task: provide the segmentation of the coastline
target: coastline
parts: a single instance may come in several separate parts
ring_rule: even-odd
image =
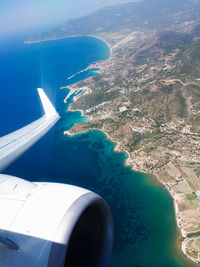
[[[110,51],[110,56],[112,56],[112,47],[109,43],[108,41],[101,37],[93,35],[69,35],[71,36],[59,37],[55,37],[47,39],[34,41],[24,41],[24,44],[33,44],[42,43],[50,41],[54,41],[59,40],[70,38],[83,37],[89,37],[101,40],[103,42],[109,47]],[[76,72],[75,76],[77,74]]]
[[[185,256],[194,263],[198,264],[199,262],[193,258],[188,255],[186,251],[186,243],[191,239],[187,237],[187,233],[182,229],[179,223],[178,215],[179,213],[178,205],[176,202],[176,195],[174,195],[167,185],[167,183],[163,182],[160,178],[158,174],[154,173],[146,173],[139,170],[140,173],[144,173],[144,174],[153,176],[159,184],[160,184],[167,190],[169,195],[173,201],[173,210],[175,218],[177,230],[178,238],[178,250],[179,248],[184,256]],[[120,142],[112,139],[111,137],[104,129],[92,128],[93,129],[88,129],[84,131],[81,131],[77,133],[73,133],[69,131],[64,131],[64,135],[67,135],[71,137],[78,135],[84,134],[90,131],[99,131],[103,133],[106,136],[107,140],[108,140],[114,144],[114,150],[116,153],[120,153],[120,152],[124,153],[128,156],[127,157],[124,162],[124,165],[128,167],[132,167],[132,171],[137,172],[132,165],[133,161],[131,157],[129,152],[125,150],[122,150],[118,147],[120,147]],[[81,112],[81,116],[88,118],[88,117],[84,112],[84,111],[79,109],[75,110],[69,108],[68,111],[74,112],[79,111],[77,112]]]
[[[181,227],[179,223],[178,214],[179,212],[178,205],[175,198],[176,197],[165,182],[161,179],[157,173],[149,173],[152,175],[162,184],[164,188],[166,188],[170,196],[173,200],[174,208],[174,212],[176,220],[177,229],[182,241],[179,239],[180,246],[184,255],[185,255],[191,260],[196,263],[198,262],[195,260],[186,253],[186,248],[185,246],[188,240],[187,241],[187,236],[183,229]],[[85,131],[81,131],[77,133],[73,133],[73,130],[65,131],[64,134],[66,135],[73,136],[77,134],[82,134],[87,132],[91,130],[97,130],[103,132],[106,136],[108,140],[115,144],[114,149],[115,152],[123,152],[128,156],[125,160],[125,166],[131,166],[133,171],[139,171],[139,172],[147,174],[144,171],[137,169],[134,168],[133,163],[135,163],[132,158],[129,152],[125,150],[121,150],[120,147],[120,142],[112,139],[112,137],[103,129],[94,128],[92,129],[86,129]],[[97,64],[102,61],[107,61],[105,60],[101,60],[99,61],[91,64],[85,69],[75,74],[68,78],[69,79],[73,77],[78,74],[91,69],[94,64]],[[111,46],[104,40],[101,38],[94,36],[90,36],[86,35],[86,37],[90,37],[94,38],[99,39],[105,43],[106,43],[110,50],[110,55],[108,59],[110,59],[112,56],[113,51]],[[85,114],[84,110],[78,109],[72,109],[70,103],[68,110],[69,111],[73,111],[71,112],[77,111],[81,112],[81,116],[84,117],[89,118],[89,116]],[[67,36],[69,37],[59,38],[35,42],[34,43],[46,42],[47,41],[62,39],[76,37],[84,37],[82,36]],[[77,90],[81,89],[78,86],[76,87],[76,83],[71,85]],[[64,86],[63,88],[68,88],[68,86]],[[66,103],[67,101],[66,97],[65,99]],[[99,67],[101,71],[101,69],[103,68]],[[92,77],[87,78],[88,79]]]
[[[147,173],[141,170],[135,169],[133,165],[133,163],[135,163],[131,157],[130,153],[128,151],[120,149],[120,142],[116,140],[112,139],[112,137],[103,129],[95,128],[91,128],[93,129],[87,129],[83,131],[79,131],[78,133],[74,133],[70,130],[68,131],[64,131],[64,135],[73,136],[86,133],[90,131],[96,130],[101,132],[106,135],[107,140],[111,141],[115,145],[114,147],[114,151],[117,152],[122,152],[126,154],[127,156],[124,163],[126,167],[127,166],[131,167],[133,171],[134,171],[146,174],[153,175],[158,182],[167,190],[170,197],[172,198],[173,202],[173,210],[175,217],[177,230],[178,232],[178,239],[179,241],[178,246],[181,250],[182,251],[182,255],[184,255],[190,260],[194,263],[198,264],[199,262],[192,257],[187,254],[186,249],[186,244],[189,239],[187,236],[187,234],[181,226],[179,216],[179,210],[175,192],[172,192],[167,184],[163,181],[162,180],[157,173]],[[70,103],[68,110],[69,111],[74,112],[78,111],[81,112],[81,116],[86,117],[88,120],[89,116],[83,111],[85,110],[77,109],[72,109]],[[91,64],[88,68],[92,65],[93,64]]]

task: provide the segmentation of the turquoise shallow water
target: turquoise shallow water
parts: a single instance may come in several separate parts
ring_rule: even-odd
[[[86,134],[73,137],[63,137],[67,142],[61,147],[57,146],[58,154],[62,148],[63,151],[70,151],[67,160],[73,164],[64,166],[62,162],[57,162],[57,167],[60,171],[60,175],[64,172],[72,174],[68,181],[71,183],[78,182],[77,185],[84,186],[95,191],[104,197],[108,202],[112,210],[115,226],[115,240],[112,258],[110,266],[191,266],[181,255],[177,247],[177,233],[173,211],[173,203],[166,190],[155,181],[152,177],[138,173],[133,172],[130,168],[124,166],[124,161],[127,156],[123,153],[117,153],[113,151],[114,144],[107,140],[103,133],[97,131],[93,131]]]
[[[39,142],[4,172],[33,181],[44,181],[69,183],[91,189],[104,197],[109,204],[113,213],[115,232],[114,246],[110,264],[111,267],[168,266],[176,267],[183,266],[192,266],[181,253],[177,244],[177,232],[173,209],[173,203],[167,191],[155,181],[153,177],[132,171],[129,167],[123,166],[127,154],[114,152],[114,144],[107,140],[105,135],[99,131],[94,131],[72,137],[64,136],[62,131],[70,129],[73,125],[81,120],[80,112],[66,112],[67,106],[62,102],[68,90],[59,90],[59,86],[67,85],[66,78],[84,69],[90,64],[98,60],[105,59],[109,56],[109,50],[105,43],[93,38],[80,37],[61,40],[28,46],[22,45],[21,41],[1,44],[1,69],[0,80],[2,87],[0,102],[1,122],[1,135],[41,116],[41,109],[35,87],[44,87],[51,99],[55,104],[62,117],[55,127]],[[75,76],[73,82],[84,78],[91,74],[86,72]]]

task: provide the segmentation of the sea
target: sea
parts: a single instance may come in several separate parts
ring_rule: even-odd
[[[69,103],[65,104],[63,100],[68,93],[68,89],[61,90],[60,87],[73,83],[98,74],[98,70],[84,71],[91,63],[108,59],[110,55],[110,51],[108,47],[102,40],[91,37],[77,37],[32,44],[24,44],[25,36],[13,36],[0,39],[0,136],[7,134],[39,118],[43,113],[36,88],[42,87],[56,107],[61,116],[60,120],[52,130],[27,152],[5,170],[4,173],[23,178],[32,181],[39,181],[58,182],[76,185],[89,189],[101,195],[108,203],[112,211],[114,222],[114,244],[109,267],[168,267],[197,266],[187,260],[181,251],[179,240],[180,236],[177,229],[174,212],[173,201],[166,189],[152,176],[132,171],[130,167],[125,166],[126,153],[114,152],[115,144],[109,141],[104,133],[96,130],[70,137],[62,133],[68,130],[75,124],[86,119],[78,112],[68,112]]]

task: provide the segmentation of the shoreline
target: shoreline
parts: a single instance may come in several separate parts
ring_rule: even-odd
[[[93,35],[70,35],[72,36],[60,37],[56,37],[48,39],[33,41],[24,41],[24,44],[29,44],[27,45],[33,44],[42,43],[50,41],[54,41],[59,40],[70,38],[83,37],[89,37],[94,38],[100,40],[105,43],[108,47],[110,51],[110,58],[112,55],[112,47],[108,42],[108,41],[101,37]],[[74,74],[75,75],[78,73]]]
[[[181,253],[182,251],[182,256],[184,255],[185,256],[194,263],[198,263],[199,262],[192,257],[187,254],[186,250],[186,246],[185,246],[188,240],[187,234],[181,226],[179,216],[179,211],[178,204],[176,198],[176,193],[170,189],[169,185],[165,182],[159,177],[158,173],[153,172],[151,173],[147,173],[144,171],[137,169],[134,168],[133,163],[134,163],[132,158],[129,152],[125,150],[121,150],[120,147],[120,142],[118,141],[113,140],[110,136],[104,129],[93,128],[91,129],[87,129],[84,131],[80,131],[76,133],[71,132],[71,130],[65,131],[64,130],[64,135],[73,136],[86,133],[89,131],[95,131],[95,130],[103,132],[107,138],[110,142],[114,143],[114,151],[117,152],[121,152],[126,153],[127,157],[124,162],[124,165],[132,168],[132,170],[138,172],[136,171],[146,174],[153,175],[158,182],[168,191],[169,195],[173,200],[173,204],[174,214],[176,222],[176,225],[178,233],[178,242]],[[79,72],[80,73],[90,69],[93,65],[99,63],[97,62],[105,61],[111,58],[112,56],[112,47],[104,40],[98,37],[94,36],[88,36],[91,37],[96,38],[106,43],[110,49],[110,56],[105,60],[100,60],[94,63],[92,63],[85,69]],[[78,109],[72,109],[70,104],[68,108],[68,111],[74,112],[78,111],[80,112],[82,117],[88,118],[90,117],[86,114],[85,114],[84,110]],[[71,84],[75,89],[75,87],[76,82],[75,84]],[[73,77],[79,73],[77,73],[72,76]],[[77,85],[77,90],[80,89]],[[75,37],[80,37],[78,36],[72,36]],[[99,67],[101,71],[101,69],[103,68]],[[71,38],[69,37],[64,37],[67,38]],[[65,38],[60,38],[63,39]]]
[[[182,256],[184,256],[191,261],[196,264],[200,263],[199,262],[193,258],[188,255],[186,251],[186,243],[192,238],[188,238],[187,233],[183,230],[179,224],[178,215],[179,212],[178,205],[176,202],[175,196],[169,189],[169,188],[166,183],[161,180],[158,174],[154,173],[147,173],[137,170],[134,169],[131,164],[133,161],[128,151],[119,149],[120,145],[120,142],[112,139],[108,133],[103,129],[94,128],[92,129],[87,129],[87,130],[76,133],[71,133],[70,130],[62,132],[66,135],[73,137],[77,135],[85,134],[91,131],[97,131],[101,132],[105,135],[107,140],[113,143],[114,145],[113,151],[117,153],[124,153],[128,156],[127,157],[124,161],[124,166],[128,167],[132,167],[131,168],[133,172],[138,172],[151,176],[153,176],[156,181],[165,189],[166,189],[169,195],[173,202],[173,210],[175,218],[177,231],[178,243],[178,250],[182,251]],[[68,111],[75,112],[81,112],[81,116],[88,118],[88,116],[84,114],[84,111],[79,109],[76,110],[68,109]]]
[[[192,257],[187,254],[186,249],[186,242],[192,238],[188,238],[188,233],[186,233],[179,223],[180,222],[178,218],[179,210],[178,205],[176,202],[176,196],[175,192],[170,191],[169,186],[163,181],[162,180],[157,173],[147,173],[137,169],[134,169],[133,165],[133,161],[131,157],[129,152],[125,150],[121,150],[120,147],[120,142],[112,139],[110,136],[104,129],[92,128],[93,129],[88,129],[84,131],[81,131],[77,133],[73,133],[69,132],[72,130],[64,131],[64,135],[67,135],[73,137],[73,136],[86,133],[90,131],[99,131],[103,133],[106,136],[107,140],[108,140],[114,144],[114,146],[113,150],[118,153],[123,152],[121,153],[126,153],[127,157],[124,161],[124,165],[128,167],[131,167],[132,171],[137,172],[143,173],[148,175],[152,175],[168,192],[169,196],[172,198],[173,202],[173,210],[176,222],[177,231],[178,235],[178,247],[181,251],[183,256],[184,256],[194,263],[198,264],[199,262]],[[85,114],[84,110],[78,109],[72,109],[70,103],[68,110],[68,111],[75,112],[80,112],[82,117],[84,117],[88,119],[90,117],[86,114]]]

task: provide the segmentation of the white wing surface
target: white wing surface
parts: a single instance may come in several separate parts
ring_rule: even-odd
[[[0,173],[0,267],[17,267],[21,266],[38,267],[59,267],[68,266],[72,267],[83,266],[91,267],[96,266],[103,267],[107,266],[111,254],[113,239],[113,225],[112,216],[109,207],[101,197],[90,191],[69,185],[52,183],[34,183],[15,177],[6,175]],[[41,88],[38,89],[45,115],[32,123],[12,133],[0,138],[0,172],[4,169],[17,158],[27,150],[49,130],[56,122],[60,118],[55,109]]]
[[[54,107],[42,89],[38,87],[38,91],[44,109],[45,115],[39,119],[32,123],[18,130],[0,138],[0,173],[4,169],[21,155],[40,139],[44,135],[51,129],[60,117],[59,116]]]

